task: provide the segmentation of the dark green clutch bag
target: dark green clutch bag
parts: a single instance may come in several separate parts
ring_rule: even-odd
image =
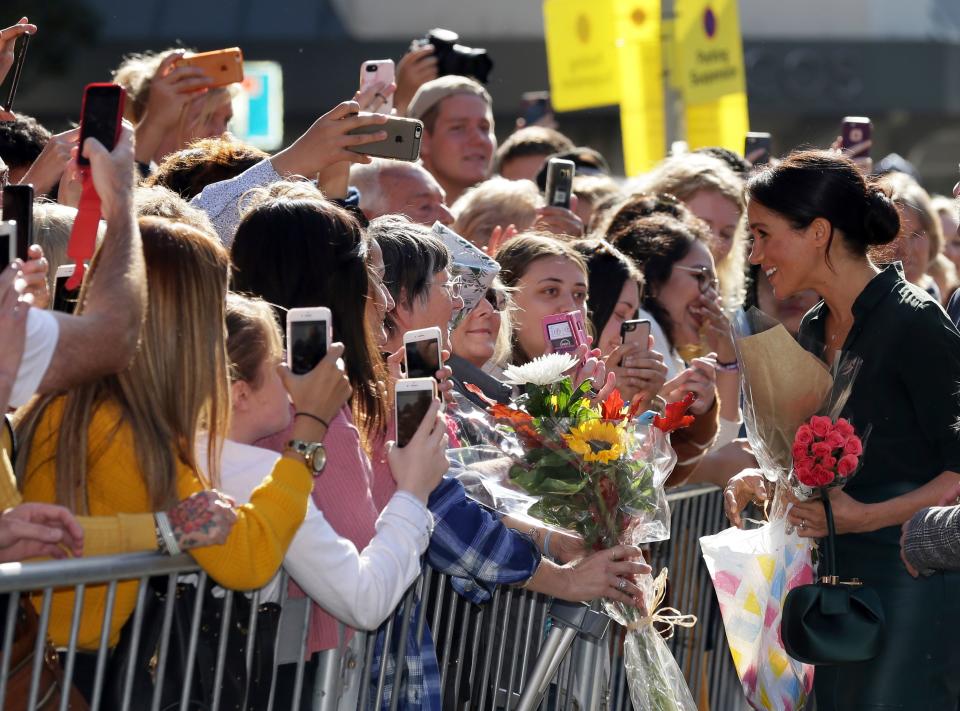
[[[867,661],[877,656],[882,646],[884,627],[884,612],[877,592],[856,579],[843,581],[837,573],[835,546],[835,527],[827,491],[823,488],[821,495],[825,510],[829,534],[821,546],[827,572],[816,583],[797,587],[789,592],[784,603],[781,620],[781,636],[786,651],[793,658],[801,662],[814,665],[832,665]]]

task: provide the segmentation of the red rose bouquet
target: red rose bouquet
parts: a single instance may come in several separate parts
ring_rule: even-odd
[[[814,416],[797,430],[792,450],[793,458],[793,470],[790,482],[795,492],[805,498],[812,498],[815,489],[843,486],[859,469],[864,448],[863,441],[849,420],[841,417],[834,420],[829,416]]]

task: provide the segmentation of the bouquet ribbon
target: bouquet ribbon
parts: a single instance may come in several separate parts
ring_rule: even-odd
[[[697,617],[692,614],[684,614],[672,607],[659,607],[665,598],[668,573],[668,568],[663,568],[654,581],[653,598],[650,608],[655,611],[641,619],[628,625],[628,629],[634,631],[644,626],[659,623],[665,626],[667,633],[663,639],[670,639],[674,635],[675,627],[692,628],[697,622]]]

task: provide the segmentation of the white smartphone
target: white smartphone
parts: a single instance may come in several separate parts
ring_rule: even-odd
[[[4,260],[2,266],[4,269],[17,258],[17,223],[13,220],[7,220],[5,221],[0,221],[0,259]]]
[[[360,71],[360,90],[362,91],[370,85],[380,83],[384,84],[385,86],[395,82],[395,65],[393,59],[386,59],[384,60],[367,60],[362,63]],[[377,108],[377,112],[389,114],[393,107],[393,97],[391,96],[386,99],[386,104]]]
[[[325,356],[332,339],[332,319],[330,309],[326,307],[291,308],[287,313],[287,353],[288,365],[293,373],[300,375],[310,372]]]
[[[402,448],[411,441],[424,418],[432,402],[437,396],[437,382],[432,378],[424,378],[402,379],[397,381],[395,385],[395,417],[397,437],[397,445]]]
[[[406,332],[403,337],[405,373],[407,378],[435,378],[437,372],[441,366],[441,340],[442,336],[439,327],[430,327]]]
[[[65,264],[58,267],[55,276],[52,309],[63,313],[73,314],[76,308],[79,291],[79,287],[75,290],[68,290],[66,285],[68,281],[73,275],[75,271],[75,264]]]

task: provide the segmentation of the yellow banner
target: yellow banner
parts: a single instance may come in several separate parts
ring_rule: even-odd
[[[648,170],[665,156],[666,131],[665,122],[661,34],[661,0],[620,0],[617,4],[617,18],[619,30],[620,98],[621,131],[626,175],[630,177]]]
[[[675,49],[677,85],[681,90],[687,104],[705,104],[724,96],[745,92],[745,76],[737,0],[676,0]]]
[[[685,118],[687,140],[690,150],[710,146],[720,146],[743,155],[745,137],[749,127],[747,96],[745,92],[738,92],[701,104],[685,104]]]
[[[543,12],[552,107],[559,111],[568,111],[617,104],[620,97],[616,25],[614,8],[618,0],[544,0]]]

